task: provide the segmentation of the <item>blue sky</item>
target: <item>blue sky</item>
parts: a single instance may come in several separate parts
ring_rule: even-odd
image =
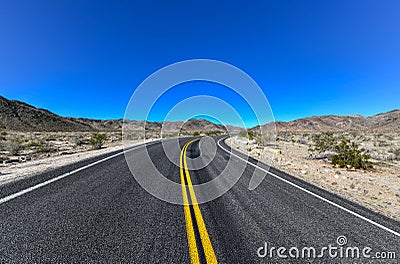
[[[108,119],[121,118],[131,95],[141,82],[152,73],[169,64],[184,60],[200,58],[220,60],[234,65],[249,74],[262,88],[268,99],[276,119],[285,121],[312,115],[335,114],[356,114],[371,115],[400,107],[400,1],[140,1],[30,1],[0,1],[0,94],[7,98],[21,100],[64,116],[85,117]],[[198,93],[212,93],[233,104],[245,119],[252,119],[244,104],[213,84],[204,84]],[[195,89],[186,84],[186,89],[178,89],[158,105],[159,112],[167,112],[172,105],[186,96],[192,95]]]

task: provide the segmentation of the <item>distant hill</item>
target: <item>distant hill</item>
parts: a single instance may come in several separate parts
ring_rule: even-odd
[[[182,130],[185,131],[189,132],[193,132],[201,130],[206,131],[224,131],[226,130],[224,126],[219,124],[216,124],[204,119],[191,119],[182,124]]]
[[[8,100],[0,95],[0,130],[17,131],[25,132],[30,131],[77,131],[81,132],[86,131],[114,131],[121,130],[123,125],[123,119],[111,120],[100,120],[84,118],[79,118],[63,117],[50,112],[49,110],[39,109],[26,103],[14,100]],[[164,129],[168,132],[173,132],[218,131],[225,132],[226,130],[224,126],[202,119],[192,119],[185,122],[180,121],[172,122],[168,121],[164,122]],[[145,123],[147,131],[161,131],[163,124],[160,122],[148,122],[131,120],[129,124],[131,128],[141,130]]]
[[[123,125],[123,119],[111,120],[100,120],[84,118],[80,118],[62,117],[44,109],[40,109],[20,101],[10,100],[0,96],[0,130],[19,131],[111,131],[121,130]],[[301,132],[340,131],[354,131],[395,132],[400,132],[400,110],[394,110],[389,112],[366,117],[359,115],[337,116],[338,115],[315,116],[303,118],[288,122],[276,122],[263,125],[265,127],[276,126],[278,131]],[[165,132],[176,132],[217,131],[225,132],[226,130],[224,126],[202,119],[192,119],[185,122],[179,121],[167,121],[162,124],[161,122],[129,121],[130,128],[142,129],[146,122],[146,131],[161,131],[162,125]],[[228,130],[237,132],[241,130],[240,128],[228,125]],[[257,130],[258,126],[250,129]]]
[[[18,101],[12,100],[8,100],[0,95],[0,130],[23,131],[93,131],[94,129],[88,124],[75,121],[71,119],[61,117],[46,110],[37,108],[28,104]]]
[[[79,123],[83,125],[91,127],[92,130],[101,131],[112,131],[121,130],[123,125],[123,119],[109,120],[103,120],[84,118],[75,118],[67,117],[66,119]],[[140,122],[135,122],[138,123]]]
[[[275,125],[278,131],[299,132],[311,132],[334,131],[349,131],[372,132],[400,132],[400,110],[394,110],[389,112],[388,112],[366,117],[359,115],[337,116],[338,115],[315,116],[303,118],[288,122],[275,122]],[[264,125],[265,127],[274,125],[270,123]],[[254,130],[258,130],[258,126],[251,129]]]

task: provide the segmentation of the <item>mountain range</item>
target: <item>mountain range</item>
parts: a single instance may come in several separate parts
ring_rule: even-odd
[[[111,120],[101,120],[82,118],[62,117],[44,109],[37,108],[26,103],[14,100],[8,100],[0,95],[0,130],[15,131],[110,131],[121,130],[123,125],[123,119]],[[283,122],[279,121],[262,125],[267,128],[275,125],[278,131],[299,132],[334,131],[363,131],[386,132],[400,132],[400,110],[393,110],[388,112],[366,117],[359,115],[340,116],[336,115],[315,116],[303,118],[288,122]],[[203,131],[227,131],[224,126],[202,119],[192,119],[185,122],[181,121],[167,121],[162,124],[161,122],[129,121],[131,126],[141,128],[146,124],[146,130],[160,131],[162,127],[170,132],[173,131],[184,131],[188,132]],[[241,128],[229,126],[228,131],[240,131]],[[258,126],[250,129],[257,130]]]
[[[393,110],[391,111],[371,116],[351,115],[343,116],[335,115],[313,116],[310,117],[297,119],[289,122],[283,122],[279,121],[274,123],[276,127],[277,131],[298,132],[317,132],[330,131],[334,132],[343,131],[377,132],[400,132],[400,110]],[[273,124],[269,123],[262,126],[267,128]],[[257,128],[252,128],[252,130],[257,130]]]
[[[100,120],[85,118],[62,117],[44,109],[37,108],[26,103],[15,100],[8,100],[0,95],[0,130],[27,132],[28,131],[63,131],[67,132],[72,131],[77,131],[81,132],[88,131],[114,131],[121,130],[124,122],[124,119],[108,120]],[[192,119],[185,122],[181,121],[173,121],[159,122],[152,122],[128,120],[130,129],[142,130],[145,125],[145,129],[149,131],[161,131],[162,127],[165,131],[172,132],[218,131],[225,132],[226,128],[222,125],[213,123],[203,119]]]

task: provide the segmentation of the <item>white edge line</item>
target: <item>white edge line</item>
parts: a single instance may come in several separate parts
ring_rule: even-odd
[[[400,233],[397,232],[380,224],[361,215],[346,208],[327,199],[304,188],[295,184],[295,183],[289,181],[269,171],[264,169],[259,166],[252,163],[233,153],[233,152],[226,149],[220,144],[220,141],[227,138],[221,138],[217,143],[225,152],[229,153],[256,168],[261,170],[274,177],[290,185],[311,195],[338,208],[347,212],[363,220],[367,221],[367,222],[387,231],[399,237],[400,237]]]
[[[2,204],[25,194],[33,191],[37,189],[50,184],[54,182],[81,171],[91,167],[108,160],[124,154],[125,152],[129,152],[145,146],[151,145],[160,142],[158,139],[157,141],[155,141],[144,143],[141,144],[133,147],[127,150],[124,149],[120,152],[92,163],[76,169],[63,174],[45,181],[36,185],[32,186],[28,188],[7,196],[0,199],[0,204]]]

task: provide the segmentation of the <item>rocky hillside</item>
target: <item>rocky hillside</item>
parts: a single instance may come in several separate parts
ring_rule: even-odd
[[[8,100],[0,95],[0,130],[25,132],[30,131],[74,131],[78,132],[93,131],[121,131],[123,124],[123,119],[111,120],[100,120],[84,118],[79,118],[63,117],[55,114],[43,109],[39,109],[26,103],[14,100]],[[226,129],[222,126],[203,119],[192,119],[185,122],[180,121],[172,122],[164,122],[164,129],[169,132],[221,131],[225,133]],[[146,122],[146,131],[155,131],[160,132],[163,125],[161,122]],[[142,130],[146,121],[137,121],[133,120],[129,122],[130,129]]]
[[[56,115],[44,109],[39,109],[25,103],[13,100],[8,100],[0,95],[0,130],[21,131],[90,131],[95,130],[90,125]]]
[[[114,131],[121,130],[123,125],[123,119],[109,120],[87,119],[89,118],[75,118],[67,117],[66,119],[79,123],[86,126],[90,126],[93,130],[100,131]]]
[[[184,131],[190,132],[201,131],[224,131],[226,130],[224,126],[222,125],[213,123],[204,119],[191,119],[189,120],[183,124],[182,129]]]
[[[146,130],[155,131],[159,131],[163,130],[164,133],[184,132],[191,133],[196,132],[215,131],[226,132],[225,126],[218,124],[214,123],[204,119],[191,119],[185,122],[181,121],[165,121],[164,123],[158,122],[146,122]],[[137,121],[129,121],[132,122],[139,122]]]
[[[276,122],[275,124],[278,131],[284,131],[293,132],[302,131],[307,132],[334,131],[332,132],[341,131],[350,131],[373,132],[400,132],[400,110],[394,110],[389,112],[388,112],[366,117],[360,115],[338,116],[334,115],[318,116],[314,116],[306,118],[303,118],[288,122]],[[271,126],[271,124],[267,124],[263,126]],[[251,128],[255,130],[258,128]]]

